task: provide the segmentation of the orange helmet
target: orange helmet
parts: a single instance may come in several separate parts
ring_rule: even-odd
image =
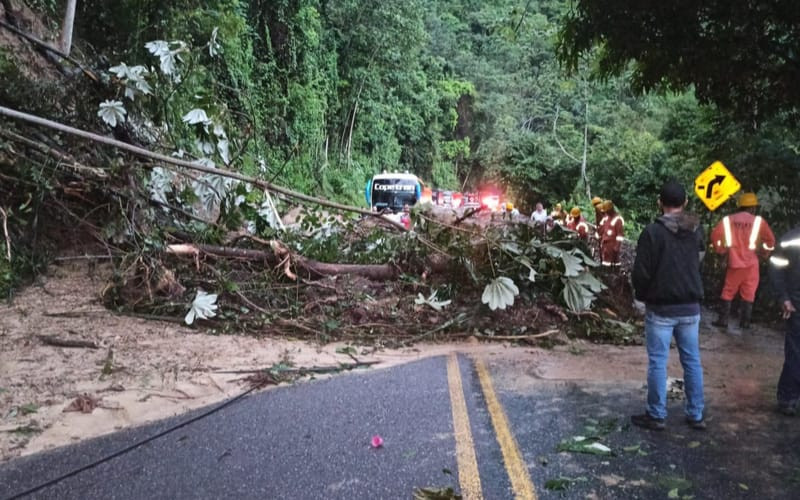
[[[596,196],[592,198],[591,203],[594,207],[596,207],[602,203],[603,201],[600,197]]]
[[[579,217],[581,214],[581,210],[578,206],[574,207],[570,210],[570,215],[573,217]]]
[[[752,192],[745,192],[738,198],[737,205],[740,208],[745,208],[754,207],[758,206],[758,200],[756,195]]]
[[[600,211],[603,212],[607,212],[611,210],[613,210],[614,206],[612,200],[604,200],[600,206]]]

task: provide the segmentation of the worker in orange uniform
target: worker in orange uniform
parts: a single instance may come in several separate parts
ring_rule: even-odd
[[[601,264],[604,266],[620,266],[620,255],[621,243],[624,239],[624,220],[616,211],[612,200],[605,200],[601,205],[601,209],[603,216],[599,225],[598,229],[600,241],[600,250]]]
[[[721,297],[722,301],[717,319],[712,325],[725,328],[728,324],[732,301],[738,292],[743,302],[740,312],[740,328],[747,329],[750,325],[752,308],[759,282],[759,257],[768,258],[775,246],[775,237],[767,222],[760,216],[755,215],[758,205],[757,196],[751,192],[745,192],[738,198],[737,206],[741,210],[732,215],[726,216],[712,229],[711,241],[715,251],[719,254],[727,254],[727,268]]]
[[[598,227],[602,219],[603,214],[600,208],[603,201],[600,197],[596,196],[592,198],[591,203],[595,210],[595,223]]]
[[[513,220],[512,213],[514,209],[514,206],[512,202],[508,201],[507,201],[504,206],[504,210],[502,216],[503,220],[504,219],[508,216],[509,220]]]
[[[582,215],[579,207],[573,207],[570,211],[567,224],[567,228],[576,232],[581,240],[588,240],[589,226]]]

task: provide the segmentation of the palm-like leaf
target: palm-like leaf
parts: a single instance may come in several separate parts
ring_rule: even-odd
[[[482,303],[487,304],[491,310],[504,309],[508,306],[513,305],[515,297],[519,294],[519,290],[511,278],[503,277],[498,277],[486,286],[482,295]]]

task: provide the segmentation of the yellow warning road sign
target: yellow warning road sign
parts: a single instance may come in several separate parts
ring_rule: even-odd
[[[695,193],[712,212],[727,200],[741,188],[740,183],[720,161],[716,161],[702,172],[695,180]]]

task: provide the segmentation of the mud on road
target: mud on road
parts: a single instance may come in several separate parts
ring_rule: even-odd
[[[348,355],[335,352],[342,344],[319,345],[279,338],[202,334],[178,324],[118,316],[103,307],[98,295],[106,281],[84,265],[58,266],[0,309],[0,459],[6,460],[178,414],[228,398],[245,389],[242,377],[217,372],[228,370],[259,369],[281,362],[304,366],[334,365],[352,360]],[[670,405],[670,429],[661,436],[625,429],[617,445],[633,451],[626,470],[635,471],[650,464],[650,460],[636,460],[639,450],[650,455],[681,456],[689,450],[702,461],[715,461],[708,480],[724,481],[729,495],[747,497],[757,485],[764,494],[774,482],[774,496],[800,477],[800,419],[783,418],[774,412],[775,386],[783,358],[783,333],[757,327],[749,332],[722,332],[709,326],[711,314],[704,314],[701,332],[709,431],[695,437],[682,423],[680,390]],[[454,351],[487,358],[498,387],[512,411],[557,415],[545,402],[553,387],[572,388],[559,410],[591,422],[613,417],[623,424],[628,415],[644,408],[646,360],[643,346],[612,346],[573,341],[547,349],[480,343],[474,339],[467,343],[424,345],[398,351],[359,346],[356,354],[360,360],[376,360],[387,366]],[[539,479],[543,482],[556,476],[580,477],[586,474],[604,478],[605,490],[576,483],[572,492],[588,497],[621,492],[635,497],[645,484],[663,489],[654,473],[593,470],[584,457],[555,452],[552,443],[540,442],[526,459],[532,463],[549,454],[550,468]],[[40,335],[95,341],[99,349],[55,347],[41,343]],[[581,432],[573,420],[555,419],[549,436],[560,440]],[[517,430],[522,447],[542,434],[524,427]],[[670,377],[682,376],[676,352],[670,355]],[[686,497],[692,490],[679,483],[679,493]]]

